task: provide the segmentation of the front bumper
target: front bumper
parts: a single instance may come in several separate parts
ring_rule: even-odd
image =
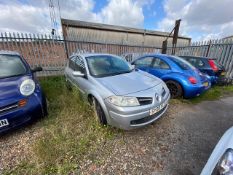
[[[166,111],[168,107],[168,103],[170,98],[170,94],[168,94],[166,98],[159,104],[154,104],[142,106],[132,107],[121,107],[117,108],[114,106],[113,108],[111,104],[106,104],[106,105],[109,110],[109,121],[108,121],[110,125],[126,130],[134,129],[137,128],[142,127],[154,122],[156,120],[160,118]],[[150,110],[155,108],[163,103],[165,104],[163,108],[161,110],[156,113],[152,115],[150,115]]]
[[[9,125],[1,127],[0,129],[0,133],[4,133],[10,130],[15,129],[35,119],[39,118],[43,116],[43,107],[42,103],[40,99],[37,95],[34,94],[28,97],[27,98],[27,104],[23,107],[19,107],[19,106],[13,109],[6,112],[0,113],[0,120],[8,119],[7,120],[9,124]]]

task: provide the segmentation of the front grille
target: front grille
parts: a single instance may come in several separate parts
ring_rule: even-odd
[[[167,104],[163,109],[153,115],[142,118],[141,119],[133,120],[129,123],[132,125],[136,125],[146,123],[156,118],[162,113],[163,113],[167,106]]]
[[[138,100],[140,105],[145,105],[152,104],[153,99],[150,97],[137,97]]]
[[[18,103],[14,103],[9,105],[1,107],[0,108],[0,114],[7,112],[8,112],[17,108],[18,107]]]

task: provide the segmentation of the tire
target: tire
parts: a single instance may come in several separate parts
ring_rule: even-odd
[[[177,82],[172,80],[168,80],[167,82],[166,80],[166,84],[170,92],[171,96],[171,98],[178,98],[183,97],[183,90],[181,85]]]
[[[107,122],[106,117],[102,108],[98,101],[93,97],[92,100],[93,98],[93,104],[96,120],[102,125],[107,125]]]

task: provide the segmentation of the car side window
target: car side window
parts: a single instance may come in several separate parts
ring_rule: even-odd
[[[69,62],[69,66],[72,70],[76,71],[80,71],[81,73],[85,73],[85,66],[84,62],[82,58],[78,56],[74,56],[70,58]]]
[[[200,59],[198,59],[197,62],[198,67],[203,67],[204,66],[204,62]]]
[[[159,58],[154,58],[154,61],[152,66],[153,68],[162,69],[170,69],[170,66],[164,61]]]
[[[69,60],[69,68],[72,68],[70,69],[75,70],[75,68],[76,56],[72,56]]]
[[[75,71],[80,71],[81,73],[85,73],[85,66],[84,61],[82,57],[77,56],[75,62]]]
[[[135,65],[138,66],[150,66],[153,60],[153,57],[146,57],[142,58],[134,62]]]
[[[204,66],[204,62],[200,59],[193,58],[189,58],[188,60],[190,63],[196,67],[203,67]]]

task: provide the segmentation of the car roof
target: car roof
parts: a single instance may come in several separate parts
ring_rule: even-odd
[[[194,56],[178,56],[181,57],[191,58],[195,58],[208,59],[208,60],[211,59],[215,59],[217,58],[208,57]]]
[[[75,53],[70,56],[80,56],[85,57],[98,56],[98,55],[101,56],[99,55],[104,56],[102,55],[107,56],[118,56],[116,55],[104,53]]]
[[[14,51],[4,50],[0,50],[0,55],[16,55],[20,56],[20,54],[18,52]]]
[[[156,57],[156,56],[161,58],[164,59],[169,59],[177,55],[172,55],[157,53],[149,53],[144,55],[143,55],[139,57],[138,58],[150,56],[152,56]]]

